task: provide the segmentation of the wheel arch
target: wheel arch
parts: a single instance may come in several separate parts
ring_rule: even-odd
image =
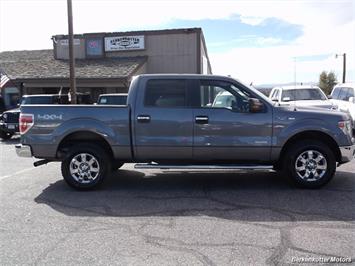
[[[321,131],[311,130],[307,130],[309,131],[300,132],[294,135],[287,140],[283,146],[280,153],[279,160],[286,157],[285,156],[285,155],[288,149],[294,144],[299,141],[305,140],[307,139],[320,141],[324,143],[329,146],[329,148],[333,151],[335,158],[337,162],[341,161],[341,153],[338,145],[336,141],[329,135]]]
[[[65,136],[60,142],[57,148],[56,154],[57,158],[61,159],[65,158],[65,157],[69,150],[71,146],[76,144],[83,143],[93,143],[101,146],[107,153],[110,157],[112,160],[114,157],[113,150],[108,142],[104,137],[97,133],[90,131],[80,130],[78,131],[72,132]]]

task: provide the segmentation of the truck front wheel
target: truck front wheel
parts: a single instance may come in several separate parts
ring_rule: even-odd
[[[68,155],[62,162],[61,169],[64,180],[72,187],[79,190],[87,190],[95,188],[99,186],[103,181],[105,177],[109,174],[111,167],[110,163],[110,159],[105,150],[100,147],[99,145],[95,145],[87,143],[84,143],[73,146],[70,150]]]
[[[304,188],[318,188],[328,183],[334,176],[336,168],[336,162],[334,154],[326,144],[315,140],[304,140],[304,141],[293,144],[288,150],[285,157],[285,165],[284,169],[288,177],[297,185]]]

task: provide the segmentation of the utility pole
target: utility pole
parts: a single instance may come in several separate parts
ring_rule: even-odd
[[[342,56],[343,58],[343,70],[342,83],[345,83],[346,79],[346,53],[342,53],[344,54],[336,54],[336,58],[339,58],[337,57]]]
[[[73,25],[72,6],[72,2],[71,0],[67,0],[68,18],[68,24],[69,52],[70,72],[70,86],[71,104],[76,104],[77,102],[76,86],[75,73],[75,62],[73,44],[74,46],[73,29]]]

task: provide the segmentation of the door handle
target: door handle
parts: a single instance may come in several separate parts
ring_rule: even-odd
[[[138,115],[137,117],[137,121],[139,122],[146,123],[150,122],[151,117],[148,115]]]
[[[196,116],[195,118],[195,122],[198,124],[208,124],[209,120],[208,116]]]

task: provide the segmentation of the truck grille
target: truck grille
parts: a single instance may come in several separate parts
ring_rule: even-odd
[[[15,112],[17,113],[13,113],[9,112],[10,113],[5,113],[7,114],[7,118],[5,119],[4,120],[5,123],[14,123],[18,124],[19,122],[19,113]]]

